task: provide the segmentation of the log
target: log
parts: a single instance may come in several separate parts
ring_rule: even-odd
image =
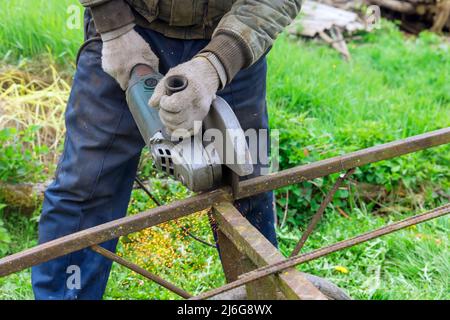
[[[445,0],[438,2],[438,3],[436,7],[436,14],[434,18],[434,23],[431,29],[430,30],[437,33],[441,33],[446,25],[450,25],[450,0]]]
[[[35,210],[39,208],[43,200],[44,195],[44,191],[45,191],[50,182],[48,182],[32,184],[33,183],[21,183],[17,184],[2,182],[0,182],[0,198],[2,202],[7,205],[6,212],[20,212],[21,214],[28,215],[32,214]]]
[[[406,31],[414,33],[418,33],[424,29],[431,26],[430,31],[438,33],[443,32],[445,28],[450,29],[450,0],[369,0],[365,0],[370,4],[376,5],[386,10],[384,13],[386,17],[394,19],[400,19],[402,22],[401,26]]]
[[[416,13],[416,6],[410,3],[405,1],[389,0],[369,0],[370,3],[395,11],[408,14],[412,14]]]

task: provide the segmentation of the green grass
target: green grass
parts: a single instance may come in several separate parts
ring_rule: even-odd
[[[349,45],[353,59],[350,63],[343,61],[338,53],[321,44],[301,41],[289,41],[286,37],[278,41],[269,55],[268,98],[271,127],[280,131],[280,163],[282,169],[331,157],[414,135],[450,126],[450,84],[448,80],[450,67],[449,45],[434,35],[424,33],[418,38],[406,39],[392,24],[387,24],[383,29]],[[438,205],[445,199],[435,195],[439,188],[448,193],[450,189],[450,145],[444,146],[365,166],[357,170],[353,178],[359,182],[377,186],[388,194],[376,200],[392,205],[396,202],[419,211],[425,204],[429,206]],[[295,224],[304,223],[309,214],[317,209],[325,191],[331,187],[335,176],[281,189],[279,195],[290,192],[288,221]],[[336,204],[345,209],[351,210],[348,192],[338,191]],[[406,190],[417,197],[398,197],[399,190]],[[421,195],[432,193],[424,202]],[[280,205],[284,207],[285,203],[281,197]]]
[[[21,251],[34,246],[37,245],[37,219],[35,218],[30,219],[29,217],[9,215],[7,219],[5,219],[7,228],[11,237],[7,251],[2,253],[2,255],[6,255]],[[32,299],[33,297],[31,286],[31,270],[27,269],[18,273],[13,274],[7,277],[0,278],[0,299],[4,300],[23,299]]]
[[[359,142],[356,146],[352,140],[361,139],[360,135],[365,131],[374,136],[368,143],[380,142],[395,138],[404,138],[408,136],[448,126],[450,122],[450,71],[449,45],[442,41],[435,35],[424,33],[419,38],[406,40],[398,30],[391,26],[368,36],[360,43],[354,42],[349,46],[354,60],[348,64],[340,58],[339,54],[322,45],[316,44],[307,44],[302,41],[278,41],[271,53],[269,78],[270,88],[268,95],[274,113],[280,109],[295,113],[304,112],[321,123],[315,126],[318,133],[329,133],[337,139],[347,140],[353,148],[359,147]]]
[[[9,57],[14,59],[21,58],[29,59],[41,55],[51,54],[58,62],[62,63],[73,62],[75,58],[77,51],[83,39],[82,10],[80,16],[76,16],[81,22],[80,28],[72,29],[68,27],[67,22],[72,22],[72,15],[68,10],[69,6],[74,5],[79,6],[79,1],[75,0],[56,0],[52,1],[46,0],[9,0],[0,2],[0,56],[4,58]]]
[[[449,46],[435,35],[424,33],[417,38],[406,39],[393,25],[387,24],[382,30],[366,36],[360,41],[351,43],[352,62],[347,63],[334,51],[323,45],[309,42],[281,40],[276,43],[269,57],[269,86],[268,95],[272,128],[280,129],[281,145],[280,153],[282,168],[326,158],[378,144],[450,126],[450,65]],[[362,299],[448,299],[450,295],[448,276],[450,272],[450,255],[448,250],[449,218],[445,217],[435,221],[330,256],[300,267],[304,271],[326,277],[348,290],[352,297]],[[380,226],[391,220],[396,220],[449,201],[436,195],[436,190],[441,189],[450,192],[450,149],[448,145],[363,167],[356,172],[354,180],[381,186],[389,195],[373,201],[363,200],[352,186],[350,194],[345,190],[338,194],[326,217],[308,243],[305,252],[358,234]],[[288,254],[301,234],[307,220],[316,209],[325,192],[330,186],[330,179],[326,178],[283,189],[278,193],[279,213],[280,218],[286,202],[282,197],[288,189],[291,195],[287,217],[288,225],[279,232],[282,251]],[[349,213],[350,219],[343,218],[337,211],[338,206]],[[344,274],[336,270],[338,266],[346,267],[350,273]],[[388,216],[373,215],[375,210]]]
[[[289,39],[286,35],[278,40],[269,56],[268,99],[272,128],[279,129],[281,142],[280,155],[282,168],[310,162],[416,134],[450,126],[450,59],[448,42],[428,33],[407,40],[393,25],[386,24],[382,29],[348,44],[353,58],[348,64],[333,50],[322,44]],[[450,272],[449,235],[449,218],[445,217],[358,246],[300,266],[300,270],[329,278],[358,299],[450,299],[449,276]],[[450,193],[450,146],[445,146],[364,167],[355,172],[354,180],[379,187],[386,194],[370,201],[354,188],[340,190],[316,231],[307,243],[304,253],[426,210],[446,202],[441,193]],[[12,59],[32,59],[49,52],[61,62],[72,61],[82,40],[81,30],[67,30],[66,25],[66,6],[77,1],[33,1],[33,10],[29,10],[30,0],[3,1],[0,5],[0,53]],[[197,293],[222,284],[224,280],[216,251],[180,236],[173,227],[170,232],[160,231],[172,241],[178,241],[177,258],[167,266],[167,252],[161,252],[162,264],[150,263],[147,268],[193,293]],[[325,178],[279,190],[277,194],[280,222],[287,204],[286,223],[278,232],[282,252],[288,254],[335,177]],[[115,264],[106,292],[105,299],[172,299],[176,296]],[[36,219],[8,216],[0,230],[0,236],[7,230],[11,242],[0,247],[2,254],[9,254],[36,245]],[[25,271],[0,279],[0,299],[31,299],[30,272]],[[135,191],[129,211],[132,214],[154,206],[140,191]],[[212,242],[212,236],[204,216],[194,225],[196,234]],[[158,185],[157,190],[176,197],[187,196],[178,187]],[[122,239],[118,251],[129,258],[137,258],[126,248],[128,239]],[[338,207],[346,212],[350,218],[345,218],[338,213]],[[289,204],[284,199],[288,189],[290,193]]]
[[[449,235],[449,219],[444,217],[416,227],[410,228],[334,254],[318,260],[313,261],[299,267],[301,271],[312,273],[326,278],[348,291],[354,299],[449,299],[450,289],[448,278],[450,272]],[[394,215],[387,218],[378,217],[363,210],[355,209],[346,219],[335,212],[329,212],[324,221],[308,241],[302,252],[307,252],[346,239],[382,226],[391,221],[402,219],[413,213],[401,215]],[[282,252],[289,254],[302,232],[289,230],[279,232]],[[343,273],[339,267],[345,267],[349,273]]]

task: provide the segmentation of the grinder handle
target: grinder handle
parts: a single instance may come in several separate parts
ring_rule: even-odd
[[[150,145],[152,138],[160,131],[163,135],[165,131],[159,116],[159,110],[156,108],[151,108],[147,105],[149,100],[153,94],[158,82],[164,77],[149,66],[142,64],[137,64],[132,70],[129,85],[126,91],[126,98],[128,106],[139,130],[146,144]]]

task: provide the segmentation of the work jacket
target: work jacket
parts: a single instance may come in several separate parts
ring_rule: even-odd
[[[267,52],[280,32],[296,17],[300,10],[302,0],[79,0],[83,5],[91,9],[97,29],[101,33],[118,29],[133,22],[141,26],[150,28],[169,37],[183,39],[211,39],[211,43],[202,51],[214,53],[222,63],[227,74],[227,78],[229,82],[240,69],[251,65]]]

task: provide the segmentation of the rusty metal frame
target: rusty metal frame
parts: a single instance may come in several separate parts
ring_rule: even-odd
[[[450,212],[450,204],[431,211],[393,224],[306,254],[297,255],[303,245],[321,217],[326,206],[332,199],[334,193],[342,182],[357,167],[437,146],[450,143],[450,127],[439,130],[380,145],[344,155],[300,166],[272,174],[251,179],[189,198],[91,228],[42,244],[30,249],[0,259],[0,278],[36,265],[85,248],[90,248],[101,255],[134,271],[174,292],[184,298],[204,299],[246,284],[248,297],[259,298],[276,298],[281,296],[290,299],[322,299],[327,298],[298,272],[293,268],[297,265],[401,229],[415,224],[446,215]],[[195,297],[178,287],[99,246],[101,243],[166,222],[178,219],[211,207],[218,222],[218,237],[220,246],[229,248],[229,254],[222,257],[225,272],[228,284]],[[338,180],[327,196],[290,258],[285,258],[255,229],[238,212],[231,204],[234,200],[243,198],[297,183],[345,171],[348,172]]]
[[[280,262],[285,260],[282,254],[253,226],[240,213],[231,203],[224,202],[214,207],[213,214],[215,220],[220,227],[221,232],[229,239],[240,253],[250,260],[255,267],[263,267]],[[278,288],[287,299],[297,299],[326,300],[327,298],[298,271],[294,268],[290,268],[277,275],[268,277],[266,284],[260,284],[258,290],[254,290],[251,285],[247,287],[247,295],[249,299],[258,299],[277,298]]]
[[[206,299],[250,283],[269,276],[276,274],[293,267],[322,257],[341,250],[349,248],[354,246],[377,238],[400,230],[418,224],[440,217],[444,216],[450,213],[450,203],[443,206],[422,214],[417,215],[363,234],[313,251],[302,255],[292,257],[276,263],[263,267],[257,269],[242,275],[238,280],[229,283],[221,287],[202,294],[196,297],[191,300],[197,300]]]
[[[344,181],[351,175],[355,172],[356,168],[352,168],[344,174],[340,176],[324,199],[315,215],[312,218],[306,230],[302,235],[301,239],[300,239],[290,255],[291,257],[296,255],[300,252],[307,240],[322,217],[328,204],[332,201],[335,194],[341,186]]]

